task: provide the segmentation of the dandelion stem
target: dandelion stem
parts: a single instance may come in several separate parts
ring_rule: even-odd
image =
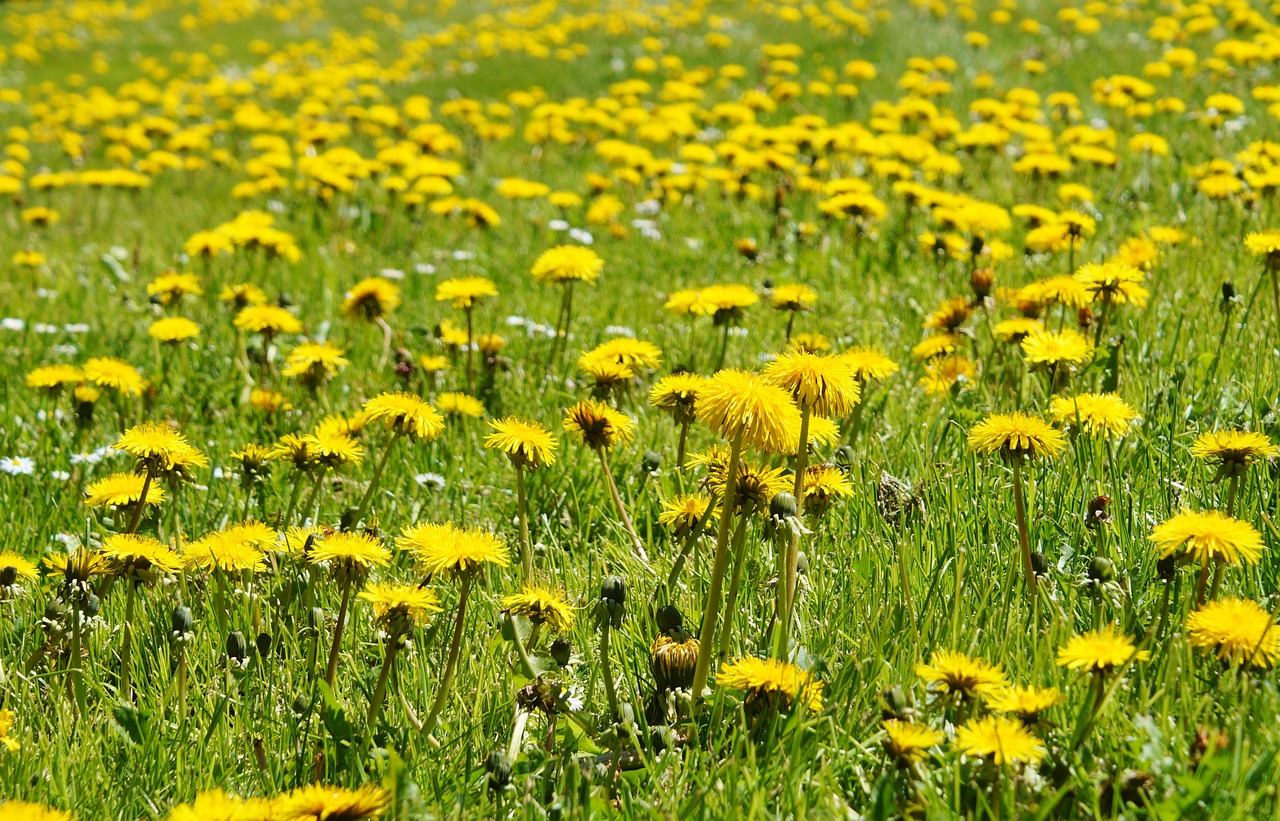
[[[721,502],[721,509],[714,563],[699,635],[699,649],[691,691],[695,700],[701,699],[707,684],[719,611],[723,580],[729,557],[729,535],[731,522],[734,517],[734,507],[737,490],[737,473],[743,445],[743,433],[740,428],[732,441],[727,468],[726,487]]]
[[[778,659],[785,659],[789,651],[792,625],[794,617],[795,596],[797,583],[799,547],[801,533],[799,528],[794,528],[788,538],[783,577],[777,588],[777,609],[780,621],[775,654]],[[802,407],[798,449],[795,455],[793,492],[796,508],[795,518],[803,522],[804,502],[804,478],[807,470],[809,434],[812,407],[806,404]]]
[[[125,613],[122,628],[122,647],[120,667],[118,694],[121,700],[127,702],[131,701],[130,670],[132,639],[132,623],[138,582],[130,582],[127,589]]]
[[[532,581],[533,565],[531,540],[528,523],[528,513],[527,494],[523,467],[518,462],[515,466],[518,503],[518,514],[520,526],[520,550],[523,576],[523,580],[526,584]]]
[[[359,503],[357,515],[353,518],[353,524],[360,522],[368,511],[373,497],[376,492],[396,444],[401,437],[401,433],[397,430],[388,442],[367,488]]]
[[[467,329],[467,367],[466,372],[468,392],[474,394],[474,372],[475,344],[473,330],[473,310],[471,306],[467,306],[465,310]]]
[[[151,470],[148,468],[144,475],[144,481],[126,533],[132,534],[136,532],[141,520],[145,508],[150,487],[153,479]]]
[[[719,636],[718,651],[718,660],[722,662],[727,658],[733,631],[734,619],[743,571],[747,526],[750,517],[744,516],[739,517],[732,541],[733,551],[733,564],[730,584],[725,604],[725,622]]]
[[[1019,544],[1025,579],[1029,595],[1034,600],[1036,596],[1036,582],[1029,541],[1027,518],[1021,474],[1021,461],[1015,457],[1012,463],[1015,509],[1018,532]]]
[[[610,712],[611,720],[617,720],[620,716],[619,707],[615,683],[610,660],[610,639],[612,628],[607,618],[601,628],[601,634],[599,646],[602,676]]]
[[[677,449],[676,468],[678,472],[682,473],[686,470],[685,459],[687,444],[688,432],[692,419],[686,418],[681,422]]]
[[[472,577],[468,572],[461,577],[459,601],[452,638],[445,669],[441,677],[438,691],[427,718],[423,721],[420,733],[429,734],[434,728],[448,695],[456,670],[464,626],[467,603]]]
[[[709,517],[705,512],[690,530],[680,553],[674,561],[665,586],[665,593],[668,598],[678,582],[685,565],[704,529],[705,523]]]
[[[342,635],[344,629],[346,616],[350,601],[351,583],[349,580],[344,583],[342,597],[335,627],[333,640],[328,658],[326,673],[326,682],[331,689],[335,684]]]
[[[648,563],[647,554],[643,543],[636,531],[623,503],[609,465],[605,448],[601,447],[596,449],[611,497],[620,519],[633,544],[636,553],[643,563]]]
[[[386,686],[398,649],[398,636],[391,634],[388,638],[385,658],[380,670],[378,679],[371,697],[367,720],[367,730],[372,732],[385,697]]]
[[[286,526],[291,523],[301,494],[302,486],[305,475],[304,471],[299,471],[295,477],[283,521]]]

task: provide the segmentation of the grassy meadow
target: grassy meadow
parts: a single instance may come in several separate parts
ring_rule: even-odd
[[[1259,0],[1189,3],[1160,0],[671,0],[401,0],[363,5],[332,0],[25,0],[0,5],[0,575],[0,818],[206,821],[503,818],[1280,817],[1280,551],[1280,205],[1280,6]]]

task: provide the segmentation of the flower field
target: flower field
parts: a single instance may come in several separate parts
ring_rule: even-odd
[[[0,819],[271,821],[446,818],[1257,818],[1280,815],[1280,529],[1280,5],[1259,0],[667,0],[393,0],[363,5],[332,0],[21,0],[0,6],[0,499]]]

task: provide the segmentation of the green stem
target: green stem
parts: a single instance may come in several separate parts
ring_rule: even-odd
[[[343,591],[332,643],[329,654],[326,672],[326,682],[331,689],[335,683],[342,635],[344,630],[346,616],[350,602],[351,584],[348,580],[343,586]]]
[[[634,550],[643,563],[648,563],[647,554],[643,543],[638,535],[625,507],[612,474],[604,446],[596,449],[613,503],[621,521],[633,544]]]
[[[601,672],[603,680],[611,718],[616,721],[620,716],[619,706],[609,653],[611,629],[607,619],[602,627],[599,648],[601,664]]]
[[[368,511],[373,497],[376,492],[395,446],[402,434],[398,431],[393,434],[386,447],[376,467],[369,485],[358,506],[358,512],[354,519],[352,524],[360,522]]]
[[[735,498],[737,491],[737,473],[743,445],[743,434],[740,428],[733,438],[727,469],[726,487],[721,502],[721,513],[713,569],[699,636],[699,649],[691,691],[695,700],[701,700],[708,680],[723,583],[723,578],[729,559],[729,532],[734,513]]]
[[[121,656],[118,693],[122,701],[127,702],[131,701],[130,670],[132,639],[132,623],[138,582],[130,582],[127,589],[125,614],[122,632],[122,651]]]
[[[368,732],[372,732],[385,697],[386,687],[390,672],[393,666],[397,651],[398,636],[392,634],[388,639],[387,649],[371,699],[367,719]]]
[[[1034,600],[1036,596],[1036,582],[1030,547],[1024,493],[1021,478],[1021,462],[1015,457],[1012,466],[1015,503],[1015,511],[1017,522],[1019,544],[1025,579],[1029,595]]]
[[[441,678],[438,692],[428,715],[419,732],[428,735],[435,726],[446,700],[455,674],[463,633],[468,596],[471,584],[471,574],[462,575],[461,581],[460,596],[449,653],[446,662],[446,666]]]
[[[151,469],[150,471],[149,467],[144,475],[144,481],[126,533],[131,534],[136,532],[142,518],[145,508],[150,487],[153,480]]]
[[[725,622],[719,636],[718,651],[718,659],[722,662],[727,658],[734,625],[734,618],[743,570],[747,528],[749,518],[745,513],[739,517],[733,538],[733,561],[730,584],[725,604]]]
[[[792,625],[794,616],[795,596],[797,584],[800,532],[798,528],[793,531],[788,539],[783,578],[777,589],[777,610],[780,622],[775,651],[777,658],[784,659],[789,651]],[[802,409],[799,445],[795,458],[795,473],[793,490],[796,506],[796,518],[803,522],[804,500],[804,476],[807,469],[809,432],[812,408],[806,404]]]
[[[528,521],[528,513],[527,494],[523,467],[518,462],[515,466],[518,502],[518,513],[520,525],[520,550],[523,575],[523,581],[527,584],[532,583],[533,565],[532,547]]]

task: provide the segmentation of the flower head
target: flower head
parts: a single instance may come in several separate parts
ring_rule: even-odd
[[[33,581],[37,576],[37,565],[30,560],[12,551],[5,550],[0,552],[0,571],[12,567],[17,581]]]
[[[884,748],[889,755],[900,763],[905,764],[923,761],[930,749],[941,743],[947,737],[943,732],[924,725],[893,719],[883,721],[881,726],[885,733]]]
[[[794,283],[785,283],[774,286],[769,294],[770,305],[775,309],[783,311],[796,312],[810,311],[818,299],[818,293],[811,287],[807,285]]]
[[[1099,629],[1074,636],[1057,653],[1057,664],[1070,669],[1101,673],[1108,673],[1132,660],[1143,661],[1150,659],[1150,651],[1137,649],[1130,638],[1117,630],[1113,625],[1107,625]]]
[[[932,654],[928,664],[918,664],[915,669],[916,674],[929,685],[931,690],[949,696],[957,696],[969,700],[994,694],[1007,685],[1005,675],[1000,668],[956,651],[940,650]]]
[[[721,371],[709,378],[699,391],[695,404],[695,413],[698,420],[726,439],[732,441],[740,437],[743,445],[768,452],[794,454],[799,445],[800,412],[789,393],[759,376],[740,370],[730,369]]]
[[[307,560],[314,564],[328,564],[339,571],[367,572],[373,568],[386,566],[390,561],[389,551],[380,541],[367,533],[359,532],[340,532],[331,533],[322,538],[313,541]]]
[[[678,423],[683,424],[690,422],[694,419],[694,408],[698,392],[705,383],[707,378],[697,374],[685,372],[664,377],[654,384],[649,393],[649,401],[652,406],[673,415]]]
[[[185,437],[172,425],[150,422],[130,428],[112,448],[126,452],[135,459],[139,469],[155,475],[184,475],[191,467],[207,467],[207,459],[187,441]]]
[[[1179,553],[1203,564],[1215,560],[1234,565],[1242,563],[1254,564],[1260,560],[1264,546],[1261,536],[1252,525],[1217,511],[1199,511],[1184,510],[1157,526],[1147,538],[1160,549],[1161,558]]]
[[[788,662],[752,657],[744,657],[723,666],[717,676],[717,684],[722,687],[747,691],[746,703],[751,708],[762,709],[789,710],[794,705],[802,706],[811,713],[822,710],[822,683],[813,679],[809,673]]]
[[[437,287],[435,295],[436,301],[449,301],[455,309],[469,309],[478,301],[485,298],[496,297],[498,293],[496,286],[491,280],[481,277],[463,277],[443,281]]]
[[[1093,355],[1093,344],[1077,331],[1068,328],[1058,332],[1045,330],[1031,332],[1022,339],[1020,346],[1026,361],[1034,365],[1054,366],[1059,365],[1078,366],[1090,360]]]
[[[662,501],[662,511],[659,515],[657,522],[669,530],[675,539],[682,539],[694,529],[706,514],[712,500],[705,494],[698,493],[678,496]]]
[[[1145,275],[1139,269],[1120,262],[1087,263],[1075,272],[1074,278],[1085,286],[1091,296],[1092,301],[1115,304],[1131,304],[1139,308],[1144,307],[1150,292],[1141,285]]]
[[[1205,432],[1198,436],[1191,447],[1191,455],[1216,465],[1218,469],[1218,478],[1243,477],[1249,464],[1257,460],[1273,458],[1280,455],[1280,447],[1275,446],[1267,436],[1258,432],[1240,431]]]
[[[581,401],[565,409],[563,426],[566,431],[579,433],[587,446],[595,450],[612,448],[617,443],[631,440],[634,436],[635,424],[630,418],[602,402],[592,401]]]
[[[437,438],[444,430],[443,417],[430,405],[413,394],[402,392],[383,393],[366,402],[363,407],[363,413],[369,421],[383,420],[386,427],[400,435],[410,435],[417,439],[428,440]]]
[[[1252,232],[1246,235],[1244,242],[1246,248],[1250,253],[1263,259],[1264,263],[1269,270],[1280,269],[1280,230],[1273,229],[1260,232]]]
[[[380,276],[366,278],[355,284],[346,292],[342,307],[343,314],[349,317],[357,317],[372,321],[388,315],[401,304],[401,290],[396,284]]]
[[[489,425],[494,432],[488,435],[483,443],[486,448],[499,450],[507,454],[514,464],[521,468],[538,469],[555,463],[558,444],[552,433],[539,423],[515,417],[507,417],[499,420],[490,420]]]
[[[292,349],[287,356],[285,365],[281,372],[283,376],[297,379],[309,387],[314,387],[335,376],[349,364],[343,350],[327,342],[303,342]]]
[[[494,534],[479,530],[459,528],[452,524],[436,524],[429,523],[412,526],[397,539],[398,545],[414,554],[420,567],[426,572],[434,575],[448,573],[459,575],[475,572],[489,564],[501,567],[508,567],[510,560],[507,548],[501,539]]]
[[[579,281],[594,285],[604,267],[604,261],[590,248],[579,246],[557,246],[542,253],[533,264],[531,274],[534,281],[541,284],[559,284]]]
[[[108,388],[124,395],[137,396],[141,394],[146,382],[137,369],[123,360],[112,357],[98,357],[87,360],[82,367],[83,375],[85,380],[101,388]]]
[[[441,612],[438,597],[429,589],[418,584],[376,583],[370,585],[356,597],[370,603],[374,611],[375,619],[394,633],[405,633],[415,625],[424,623],[432,613]]]
[[[331,786],[315,784],[295,789],[277,800],[273,816],[274,821],[364,821],[382,816],[391,804],[391,795],[379,785],[371,784],[352,790]]]
[[[1213,653],[1224,664],[1234,666],[1244,665],[1258,669],[1271,668],[1280,657],[1280,629],[1269,612],[1254,601],[1234,598],[1228,598],[1209,602],[1187,615],[1186,626],[1188,638],[1192,646]]]
[[[486,412],[484,405],[480,400],[469,394],[458,392],[444,392],[435,397],[435,401],[438,411],[446,416],[456,417],[483,418]]]
[[[192,320],[182,317],[164,317],[153,322],[148,329],[149,336],[160,342],[174,344],[198,337],[201,332],[200,326]]]
[[[90,507],[123,507],[135,505],[139,498],[146,480],[144,476],[133,473],[115,473],[93,482],[84,491],[86,505]],[[149,483],[147,490],[147,506],[155,506],[163,503],[165,492],[157,483]]]
[[[1017,716],[1024,724],[1031,725],[1038,724],[1042,713],[1065,702],[1065,696],[1056,688],[1041,688],[1026,686],[1008,686],[992,694],[987,700],[988,707],[995,713],[1011,714]]]
[[[1039,762],[1047,752],[1038,738],[1019,720],[1004,717],[988,716],[981,718],[973,718],[956,730],[955,746],[966,755],[987,758],[999,766],[1014,765]]]
[[[514,616],[524,617],[534,624],[545,624],[553,631],[559,633],[569,632],[574,622],[574,613],[560,592],[538,586],[526,585],[519,593],[506,596],[501,601],[502,609]]]
[[[242,308],[233,321],[235,327],[242,330],[272,336],[279,334],[299,334],[302,330],[302,322],[286,309],[277,305],[263,304],[251,304]]]
[[[137,582],[153,581],[157,576],[169,573],[178,573],[182,568],[181,560],[170,548],[153,538],[134,534],[114,534],[104,540],[98,554],[107,562],[108,571],[118,577]]]
[[[835,355],[821,355],[802,352],[783,353],[767,366],[763,374],[766,381],[787,391],[799,407],[808,409],[815,415],[831,418],[847,415],[860,400],[859,384],[852,366],[847,358]]]
[[[860,346],[847,349],[840,356],[848,361],[856,377],[861,384],[871,380],[881,380],[886,378],[899,370],[900,366],[877,348],[868,346]]]
[[[1092,434],[1120,437],[1129,431],[1138,415],[1136,411],[1115,393],[1085,393],[1072,397],[1054,397],[1051,401],[1049,415],[1056,423],[1071,426],[1076,426]]]
[[[968,446],[971,451],[989,455],[999,453],[1003,458],[1018,460],[1045,456],[1054,457],[1065,448],[1066,441],[1062,433],[1051,427],[1039,418],[1018,412],[1007,414],[994,414],[978,422],[970,431],[968,437]]]
[[[29,372],[24,379],[27,387],[49,393],[58,393],[65,385],[79,383],[85,378],[83,371],[76,366],[65,364],[57,364],[35,368]]]

